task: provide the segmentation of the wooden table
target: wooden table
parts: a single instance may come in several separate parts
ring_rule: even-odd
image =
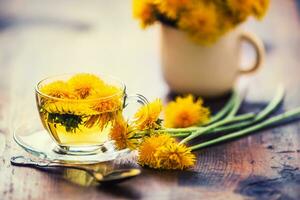
[[[38,80],[48,75],[82,71],[102,72],[115,75],[123,79],[130,91],[142,93],[150,99],[157,97],[165,98],[169,92],[160,74],[158,46],[159,42],[159,27],[153,27],[146,31],[140,30],[136,21],[131,19],[130,0],[94,0],[90,1],[80,0],[73,1],[63,0],[58,1],[48,0],[41,1],[35,0],[0,0],[0,196],[0,200],[38,199],[137,199],[294,199],[300,199],[300,123],[296,122],[276,128],[265,130],[237,140],[201,150],[197,152],[198,158],[197,167],[187,171],[158,171],[142,168],[143,173],[140,177],[118,185],[109,187],[95,186],[86,174],[74,171],[61,171],[47,172],[34,169],[10,166],[10,156],[24,154],[24,151],[13,142],[12,135],[13,128],[22,121],[29,119],[36,114],[33,95],[33,87]],[[282,110],[300,106],[300,16],[299,1],[289,0],[273,0],[269,14],[262,23],[251,21],[245,25],[246,29],[257,33],[264,41],[267,51],[266,60],[263,69],[255,75],[241,78],[240,83],[247,83],[248,94],[242,110],[249,110],[259,108],[272,98],[277,85],[282,82],[286,86],[287,94]],[[245,58],[251,57],[249,52]]]

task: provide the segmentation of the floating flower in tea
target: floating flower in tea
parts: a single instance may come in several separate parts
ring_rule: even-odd
[[[57,81],[44,85],[39,89],[44,95],[40,95],[40,113],[45,125],[53,131],[66,132],[63,134],[69,133],[89,132],[93,132],[97,129],[100,131],[105,128],[114,124],[113,119],[122,111],[122,90],[116,86],[108,84],[95,75],[83,73],[75,75],[68,80],[64,81]],[[62,130],[63,126],[65,130]]]
[[[72,89],[76,95],[78,95],[79,98],[77,99],[84,99],[93,94],[97,92],[95,91],[101,88],[105,88],[104,83],[98,76],[90,74],[84,73],[82,73],[80,74],[75,75],[69,79],[67,83]]]
[[[63,81],[55,81],[46,85],[41,88],[40,89],[41,92],[52,97],[66,99],[75,99],[76,97],[69,85]]]

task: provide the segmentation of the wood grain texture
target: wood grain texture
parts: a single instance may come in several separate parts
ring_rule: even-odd
[[[136,22],[131,19],[130,0],[94,0],[90,1],[78,0],[74,1],[62,0],[58,1],[48,0],[41,1],[37,0],[0,0],[0,133],[6,137],[6,145],[4,155],[0,157],[0,200],[45,199],[157,199],[280,199],[300,199],[300,123],[298,122],[271,129],[267,129],[237,140],[197,151],[198,159],[196,168],[186,171],[157,171],[144,168],[142,176],[119,185],[108,187],[96,185],[87,174],[73,170],[59,171],[45,171],[11,166],[9,161],[11,156],[25,153],[12,141],[12,131],[16,124],[37,114],[35,108],[33,94],[33,87],[38,80],[48,75],[79,71],[88,71],[112,74],[123,80],[131,93],[139,92],[151,99],[158,97],[167,99],[168,91],[160,73],[158,45],[159,41],[158,26],[145,31],[140,30]],[[294,0],[273,0],[269,14],[262,23],[251,21],[245,25],[245,29],[255,32],[263,39],[267,50],[266,62],[260,72],[250,77],[242,77],[239,81],[240,85],[247,85],[248,93],[242,111],[257,110],[271,99],[277,85],[282,82],[287,88],[287,95],[281,111],[300,106],[299,79],[300,69],[300,13]],[[110,167],[120,167],[137,166],[133,163],[119,162],[110,163]],[[224,103],[224,98],[210,103],[215,106]],[[246,50],[245,60],[251,56]]]

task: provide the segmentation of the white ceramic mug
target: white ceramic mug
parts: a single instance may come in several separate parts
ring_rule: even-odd
[[[239,29],[232,31],[221,38],[216,43],[209,46],[202,46],[195,43],[183,32],[173,28],[169,27],[163,25],[161,29],[161,61],[164,77],[171,90],[177,93],[191,93],[206,97],[214,97],[222,95],[230,91],[234,86],[236,80],[239,75],[248,74],[254,72],[261,66],[265,53],[263,44],[260,39],[253,34],[247,32],[243,32]],[[242,42],[247,42],[252,45],[256,53],[256,60],[253,66],[246,69],[241,69],[240,64],[240,50]]]

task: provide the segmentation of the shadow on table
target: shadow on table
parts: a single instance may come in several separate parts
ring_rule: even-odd
[[[119,198],[130,199],[141,199],[142,196],[140,192],[137,191],[138,186],[133,188],[132,186],[122,184],[118,185],[118,184],[116,185],[99,185],[98,190],[99,190],[104,193],[112,196],[119,199]]]
[[[133,199],[140,199],[142,194],[137,191],[138,186],[134,188],[130,185],[126,184],[122,184],[102,185],[95,181],[92,176],[91,176],[87,173],[86,172],[74,169],[65,169],[63,170],[59,168],[35,168],[37,169],[34,169],[39,171],[44,172],[50,176],[55,179],[62,179],[66,181],[82,187],[93,187],[97,189],[98,191],[103,193],[108,194],[116,198]]]

